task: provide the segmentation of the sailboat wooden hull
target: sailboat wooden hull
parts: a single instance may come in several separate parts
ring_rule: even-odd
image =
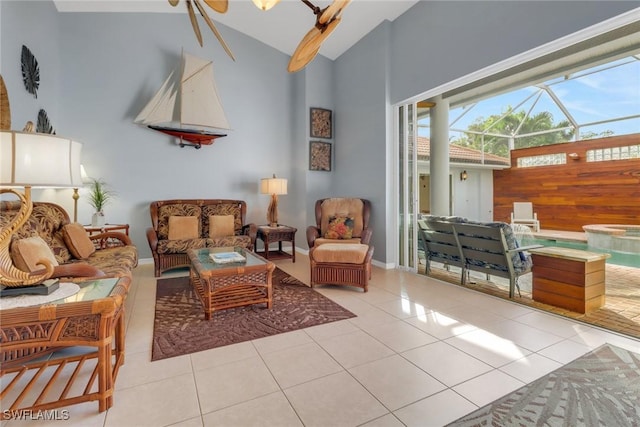
[[[227,134],[225,134],[196,129],[189,129],[165,127],[153,125],[148,125],[148,128],[173,136],[197,145],[211,145],[216,138],[227,136]]]

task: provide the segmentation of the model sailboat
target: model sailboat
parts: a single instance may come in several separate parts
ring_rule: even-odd
[[[140,124],[146,125],[151,129],[179,138],[181,147],[188,145],[199,148],[203,145],[211,145],[214,139],[227,135],[221,131],[230,129],[230,128],[219,97],[214,79],[212,62],[183,52],[181,75],[178,80],[175,71],[170,74],[156,94],[137,116],[134,122]]]

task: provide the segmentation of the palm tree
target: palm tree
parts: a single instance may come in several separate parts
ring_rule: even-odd
[[[547,145],[563,142],[570,141],[574,134],[574,129],[565,129],[570,126],[570,122],[566,120],[554,124],[553,116],[550,112],[544,111],[530,116],[524,111],[514,112],[510,105],[504,114],[492,115],[487,118],[478,117],[467,129],[477,133],[468,133],[462,137],[451,142],[479,150],[505,157],[509,156],[509,139],[518,135],[525,135],[545,131],[552,131],[552,132],[533,135],[528,137],[517,138],[519,148]],[[504,137],[495,136],[495,134],[504,135]],[[555,133],[552,129],[558,129]]]

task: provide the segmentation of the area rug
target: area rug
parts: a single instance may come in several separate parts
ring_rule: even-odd
[[[595,426],[638,426],[640,417],[640,355],[609,344],[605,344],[514,392],[453,422],[449,426]]]
[[[272,275],[273,293],[273,309],[266,309],[265,304],[259,304],[214,312],[210,321],[205,320],[202,306],[190,285],[188,277],[161,279],[157,281],[156,305],[153,340],[152,361],[168,358],[264,337],[354,317],[353,313],[327,298],[276,267]]]

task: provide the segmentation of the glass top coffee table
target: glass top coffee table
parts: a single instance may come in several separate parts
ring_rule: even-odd
[[[129,277],[95,279],[79,283],[80,290],[72,296],[42,304],[0,310],[2,337],[0,341],[0,373],[2,386],[2,406],[5,410],[0,415],[0,419],[6,419],[21,411],[31,411],[34,415],[39,411],[92,401],[98,401],[98,411],[105,411],[113,405],[113,395],[118,371],[124,360],[125,322],[124,304],[131,282]],[[42,357],[52,352],[52,356]]]
[[[212,248],[192,249],[187,252],[191,262],[190,277],[191,283],[203,306],[206,320],[210,320],[212,315],[215,311],[255,304],[266,304],[267,309],[272,308],[273,295],[272,282],[272,275],[275,265],[252,252],[242,248],[226,247],[222,248]],[[245,261],[237,262],[215,262],[211,255],[237,253],[243,257]]]

